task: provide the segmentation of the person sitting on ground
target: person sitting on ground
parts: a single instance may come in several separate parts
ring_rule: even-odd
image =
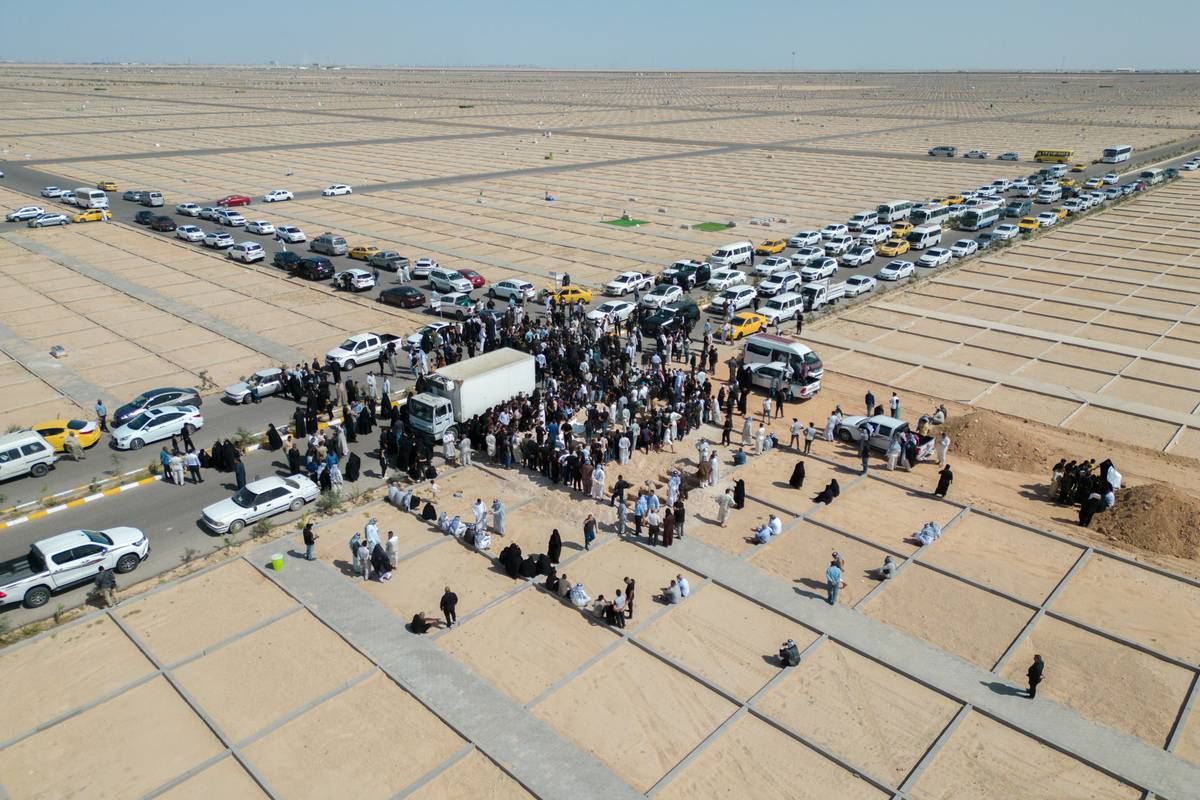
[[[943,424],[948,417],[948,413],[944,405],[939,404],[932,416],[932,422],[938,425]]]
[[[557,595],[561,598],[566,599],[571,591],[571,584],[565,572],[558,580],[556,591]]]
[[[894,576],[897,568],[894,558],[890,555],[886,555],[883,564],[878,569],[874,570],[873,577],[879,580],[888,580]]]
[[[551,566],[546,574],[546,579],[544,582],[544,587],[547,591],[557,593],[559,578],[554,568]]]
[[[569,600],[574,607],[581,610],[587,607],[591,600],[590,596],[586,592],[582,583],[576,583],[569,593]]]
[[[912,538],[923,546],[928,545],[940,537],[941,531],[940,525],[935,522],[931,521],[924,524],[922,527]]]
[[[662,588],[661,600],[668,605],[674,604],[678,604],[682,598],[680,590],[677,584],[676,580],[672,579],[668,587]]]
[[[686,578],[681,574],[677,574],[675,582],[679,590],[681,599],[688,597],[690,594],[690,586]]]
[[[602,593],[596,599],[593,604],[593,616],[598,619],[603,620],[607,620],[609,613],[610,604]]]
[[[825,488],[813,498],[813,502],[830,505],[835,498],[840,494],[840,488],[836,479],[832,479]]]
[[[755,530],[752,539],[755,544],[766,544],[770,541],[771,535],[771,530],[769,525],[765,523],[756,529]]]
[[[492,538],[490,534],[486,529],[476,529],[473,540],[473,546],[476,551],[488,551],[492,542]]]
[[[800,650],[793,640],[789,638],[781,647],[778,654],[782,666],[797,666],[800,662]]]
[[[413,617],[409,626],[410,631],[415,634],[425,634],[432,626],[436,620],[421,612],[417,612]]]

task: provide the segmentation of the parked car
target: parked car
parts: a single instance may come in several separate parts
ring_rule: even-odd
[[[715,306],[718,312],[723,313],[728,303],[732,303],[735,311],[751,306],[757,293],[753,287],[741,285],[731,287],[723,291],[714,298],[709,308],[710,313]]]
[[[204,426],[204,420],[199,408],[191,405],[178,405],[147,409],[111,431],[111,441],[117,449],[137,450],[149,443],[180,435],[185,432],[190,434]]]
[[[136,224],[143,225],[147,225],[157,216],[155,212],[148,210],[142,210],[135,213],[133,220]]]
[[[289,272],[293,272],[300,264],[303,260],[303,257],[297,253],[290,251],[279,251],[274,254],[271,262],[273,266],[279,267]]]
[[[641,307],[656,309],[661,307],[671,302],[675,302],[683,297],[683,289],[677,285],[669,284],[662,284],[655,287],[641,297],[640,303]]]
[[[54,212],[47,212],[27,221],[27,227],[38,228],[52,226],[61,226],[69,224],[70,218],[65,214]]]
[[[408,259],[396,251],[392,250],[381,250],[367,259],[367,263],[372,267],[393,272],[397,272],[403,267],[407,267],[409,263]]]
[[[75,530],[42,539],[30,545],[27,555],[0,562],[0,604],[21,603],[27,608],[37,608],[47,604],[55,592],[94,581],[99,569],[110,569],[121,574],[132,572],[150,555],[150,541],[140,529],[129,527],[114,527],[100,530]]]
[[[284,388],[286,377],[282,369],[278,368],[268,368],[257,371],[244,380],[231,385],[224,390],[224,399],[236,404],[249,404],[253,398],[252,389],[256,389],[260,399],[269,396],[277,394]]]
[[[720,269],[713,272],[709,280],[706,285],[708,289],[722,291],[730,287],[746,283],[746,274],[736,269]]]
[[[19,222],[31,220],[45,213],[43,208],[36,206],[25,206],[11,212],[6,217],[7,221],[12,222]]]
[[[245,232],[260,235],[269,235],[275,233],[275,227],[271,222],[264,220],[254,220],[245,224]]]
[[[536,295],[536,290],[533,284],[524,280],[512,278],[500,281],[490,286],[487,293],[491,298],[502,299],[533,300]]]
[[[793,267],[803,267],[826,256],[826,252],[824,248],[820,246],[802,246],[791,256],[791,262]]]
[[[696,286],[705,284],[711,276],[711,267],[705,262],[694,260],[682,260],[676,262],[662,272],[659,279],[660,283],[671,283],[682,286],[686,290],[690,290]]]
[[[973,149],[963,155],[964,158],[985,159],[988,157],[987,151],[979,149]]]
[[[892,281],[896,281],[906,277],[911,277],[914,272],[914,266],[913,262],[901,260],[893,260],[887,264],[877,273],[876,277],[881,280]]]
[[[850,267],[862,266],[871,262],[874,258],[876,254],[874,248],[868,245],[858,245],[851,248],[843,254],[840,260],[843,265]]]
[[[244,263],[251,263],[263,260],[265,257],[265,250],[261,245],[255,242],[241,242],[228,249],[226,258],[240,261]]]
[[[678,329],[689,330],[698,318],[700,311],[696,303],[688,299],[683,299],[674,303],[668,304],[641,321],[640,327],[643,334],[649,336],[655,336],[660,332],[669,333]]]
[[[790,258],[784,256],[772,255],[764,259],[754,267],[753,272],[755,276],[760,278],[767,277],[779,271],[790,269],[791,263]]]
[[[800,273],[803,283],[807,283],[833,277],[837,272],[838,267],[837,262],[832,258],[826,257],[817,260],[801,269]]]
[[[863,275],[853,275],[848,278],[845,283],[845,296],[849,297],[853,297],[873,291],[876,287],[876,281],[874,277]]]
[[[760,282],[756,287],[760,297],[772,297],[798,288],[802,282],[801,273],[790,270],[782,272],[777,272]]]
[[[111,215],[107,208],[91,208],[71,216],[72,223],[82,223],[106,220],[110,219]]]
[[[879,247],[878,254],[885,257],[892,257],[904,254],[908,252],[910,248],[910,244],[907,239],[893,238],[888,240]]]
[[[333,287],[353,292],[368,291],[376,286],[376,281],[372,273],[357,267],[334,273],[332,280]]]
[[[152,218],[149,224],[150,229],[160,232],[174,232],[178,227],[176,223],[171,217],[163,215],[159,215]]]
[[[1055,226],[1059,220],[1058,214],[1053,211],[1039,213],[1036,218],[1039,224],[1042,229]]]
[[[631,271],[622,273],[604,285],[604,294],[612,296],[623,296],[638,291],[645,291],[652,287],[654,283],[653,277],[644,273]]]
[[[276,202],[293,200],[294,196],[292,192],[287,190],[277,189],[268,192],[264,195],[263,200],[265,202]]]
[[[303,231],[298,227],[291,225],[283,225],[276,227],[275,233],[278,239],[287,243],[302,243],[306,241],[306,237]]]
[[[1009,240],[1015,238],[1020,232],[1019,228],[1013,224],[1003,224],[996,227],[992,232],[993,236],[997,239],[1003,241]]]
[[[875,246],[885,241],[893,235],[891,226],[884,224],[877,224],[867,228],[859,234],[858,239],[859,244]]]
[[[319,494],[318,486],[306,476],[297,474],[287,477],[273,476],[248,483],[231,497],[203,508],[202,520],[206,528],[217,534],[237,534],[248,524],[264,518],[288,511],[297,512],[307,503],[316,499]]]
[[[60,197],[63,191],[61,188],[54,186],[49,186],[41,188],[40,195],[43,197],[54,199]]]
[[[950,250],[943,248],[932,248],[925,251],[918,259],[916,263],[917,267],[934,268],[946,264],[952,259],[952,253]]]
[[[596,322],[606,319],[613,321],[624,321],[631,316],[636,307],[633,303],[621,300],[610,300],[587,312],[586,317]]]
[[[395,287],[390,287],[380,292],[377,299],[384,304],[404,308],[419,308],[425,305],[425,297],[420,291],[409,285],[403,285]]]
[[[201,208],[196,203],[180,203],[175,206],[175,212],[180,215],[195,217],[200,215]]]
[[[322,191],[322,195],[328,197],[332,196],[349,195],[353,193],[353,189],[349,185],[343,184],[332,184]]]
[[[822,239],[827,241],[835,237],[845,236],[849,233],[849,229],[847,225],[842,223],[834,223],[826,226],[820,231]]]
[[[800,231],[788,240],[788,246],[795,248],[817,245],[822,239],[820,231]]]
[[[96,421],[92,421],[69,419],[54,419],[37,423],[30,426],[30,430],[42,437],[53,449],[57,453],[65,452],[67,438],[73,433],[78,444],[85,449],[93,446],[101,440],[102,434]]]
[[[222,225],[233,227],[243,227],[246,223],[244,216],[239,213],[231,211],[217,212],[215,220]]]
[[[383,250],[375,244],[362,244],[351,247],[348,253],[349,258],[362,261],[366,261],[372,256]]]
[[[331,260],[322,256],[303,258],[294,271],[297,276],[310,280],[321,280],[331,278],[334,273],[334,269]]]
[[[1008,161],[1018,161],[1020,157],[1019,153],[1011,151],[1000,154],[997,158],[997,160]]]
[[[965,238],[959,240],[952,245],[950,249],[953,256],[957,258],[963,258],[975,254],[978,250],[978,245],[974,240]]]
[[[825,241],[825,251],[827,255],[834,256],[838,256],[848,251],[854,245],[855,241],[853,237],[849,235],[836,235]]]
[[[215,205],[219,207],[231,207],[246,206],[251,204],[251,198],[244,195],[233,194],[226,196],[215,202]]]
[[[774,255],[782,252],[787,246],[787,241],[779,238],[768,239],[759,244],[755,249],[755,255],[764,256]]]
[[[202,207],[199,212],[198,215],[200,219],[215,221],[218,209],[218,208],[212,206],[208,207]]]
[[[460,268],[456,271],[471,283],[472,288],[480,288],[486,285],[487,281],[482,275],[475,270],[470,268]]]
[[[232,247],[234,243],[234,239],[229,233],[221,231],[214,231],[206,233],[203,240],[204,246],[216,249],[223,249]]]
[[[429,257],[422,257],[417,259],[411,270],[411,277],[416,278],[427,278],[431,270],[438,267],[438,263],[433,259]]]

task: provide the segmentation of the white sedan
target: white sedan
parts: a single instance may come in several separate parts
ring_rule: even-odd
[[[875,258],[876,253],[874,248],[868,245],[856,245],[841,256],[841,263],[846,266],[860,266],[868,264]]]
[[[69,224],[70,218],[64,214],[53,212],[46,212],[26,222],[28,227],[38,228],[50,226],[63,226]]]
[[[778,272],[790,269],[791,265],[791,260],[785,256],[774,255],[766,258],[753,268],[754,275],[758,277],[768,277]]]
[[[850,297],[855,297],[873,291],[876,287],[876,281],[874,277],[863,275],[854,275],[846,280],[845,296]]]
[[[825,226],[820,232],[822,239],[829,240],[836,236],[843,236],[848,235],[849,229],[847,225],[843,223],[835,223]]]
[[[1116,185],[1119,181],[1119,175],[1116,173],[1107,173],[1102,177],[1102,181],[1104,185]]]
[[[1180,168],[1185,171],[1195,171],[1200,168],[1200,159],[1193,158],[1183,163]],[[1107,178],[1109,176],[1105,176],[1105,183],[1108,183]],[[1116,181],[1112,182],[1116,184]]]
[[[815,262],[804,267],[800,272],[802,280],[805,283],[833,277],[836,273],[838,268],[837,262],[832,258],[826,257],[820,259]]]
[[[963,258],[975,254],[978,250],[978,243],[972,239],[960,239],[951,246],[950,251],[955,258]]]
[[[917,260],[916,265],[919,267],[934,268],[949,263],[953,255],[951,250],[943,248],[931,248],[923,253]]]
[[[640,272],[624,272],[611,281],[604,285],[604,293],[608,295],[621,296],[632,293],[636,290],[644,291],[650,288],[654,282],[653,277]]]
[[[351,268],[334,274],[332,280],[335,287],[353,291],[365,291],[376,287],[376,282],[373,273],[359,268]]]
[[[182,203],[176,205],[175,212],[180,215],[195,217],[200,217],[201,207],[194,203]]]
[[[200,228],[193,225],[184,225],[177,227],[175,234],[176,238],[190,242],[203,242],[206,233]]]
[[[63,192],[63,190],[55,186],[48,186],[43,188],[40,193],[42,197],[51,198],[59,198]]]
[[[281,225],[275,229],[276,237],[280,240],[289,243],[302,243],[306,241],[306,237],[303,231],[296,226],[290,225]]]
[[[802,267],[826,256],[825,248],[819,246],[806,246],[800,248],[792,255],[791,260],[793,267]]]
[[[501,299],[515,298],[516,299],[533,300],[536,295],[536,290],[533,284],[519,279],[506,279],[493,284],[487,292],[490,297]]]
[[[893,260],[884,266],[879,272],[876,277],[881,280],[896,281],[906,277],[911,277],[914,272],[914,266],[913,262],[901,260]]]
[[[631,302],[619,300],[610,300],[586,313],[587,318],[596,322],[605,319],[623,321],[629,318],[635,309],[635,305]]]
[[[873,225],[861,232],[858,237],[859,244],[875,245],[885,241],[893,236],[892,228],[888,225]]]
[[[682,298],[684,294],[682,288],[673,284],[663,284],[656,287],[641,297],[640,304],[644,307],[658,309],[669,303],[674,302]]]
[[[263,198],[264,202],[273,202],[293,200],[294,196],[292,192],[287,190],[277,189],[265,194]]]
[[[349,195],[353,193],[352,187],[344,184],[333,184],[322,190],[322,195],[326,197],[344,195]]]
[[[246,224],[245,231],[249,233],[264,235],[275,234],[275,228],[273,224],[265,220],[254,220]]]
[[[721,269],[712,273],[712,274],[705,287],[719,291],[724,290],[730,287],[746,283],[746,274],[736,269]]]
[[[182,406],[165,406],[144,410],[126,423],[111,431],[112,444],[119,449],[137,450],[148,443],[169,438],[187,431],[189,434],[202,427],[204,423],[203,415],[196,406],[186,405]]]
[[[46,213],[43,208],[36,206],[26,206],[9,213],[6,218],[9,222],[20,221],[28,221]]]
[[[1041,229],[1043,229],[1055,226],[1059,220],[1058,216],[1055,212],[1049,211],[1038,214],[1036,218],[1040,225]]]
[[[307,477],[299,474],[285,478],[276,476],[254,481],[239,490],[230,498],[203,508],[202,516],[205,526],[217,534],[240,532],[247,524],[263,518],[287,511],[297,512],[306,504],[316,499],[319,494],[318,486]]]
[[[821,234],[817,231],[802,231],[788,239],[788,246],[795,248],[810,246],[819,244],[821,240]]]
[[[752,287],[743,285],[729,288],[717,295],[711,302],[720,309],[724,310],[728,303],[732,302],[734,311],[751,306],[757,294],[756,290]]]
[[[1017,237],[1020,232],[1019,228],[1013,224],[1003,224],[996,227],[993,231],[993,238],[1001,240],[1009,240]]]
[[[224,398],[235,404],[246,404],[252,401],[251,388],[256,387],[260,398],[278,393],[283,387],[283,371],[279,368],[269,368],[255,372],[245,381],[236,383],[224,389]]]

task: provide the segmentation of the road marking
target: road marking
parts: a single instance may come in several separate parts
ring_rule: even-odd
[[[7,529],[26,522],[33,521],[58,512],[130,490],[161,480],[162,476],[151,476],[145,478],[61,504],[48,509],[31,512],[24,516],[5,522],[0,522],[0,530]]]

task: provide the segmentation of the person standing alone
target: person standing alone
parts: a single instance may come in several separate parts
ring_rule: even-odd
[[[102,432],[108,432],[107,421],[107,417],[108,413],[105,405],[102,400],[98,399],[94,407],[95,412],[98,418],[99,427]]]
[[[840,591],[844,584],[842,578],[843,574],[837,560],[832,560],[826,571],[827,593],[828,593],[827,602],[831,605],[836,605]]]
[[[457,595],[453,592],[449,586],[446,586],[442,597],[439,604],[439,608],[443,613],[448,627],[453,628],[456,622],[456,607],[458,600]]]
[[[305,556],[306,560],[310,561],[314,560],[314,548],[317,537],[313,530],[313,523],[309,522],[305,526],[303,530],[303,540],[305,547]]]
[[[1036,697],[1036,693],[1037,685],[1043,680],[1044,664],[1043,657],[1039,654],[1035,654],[1034,659],[1027,671],[1028,687],[1028,697],[1032,699]]]

